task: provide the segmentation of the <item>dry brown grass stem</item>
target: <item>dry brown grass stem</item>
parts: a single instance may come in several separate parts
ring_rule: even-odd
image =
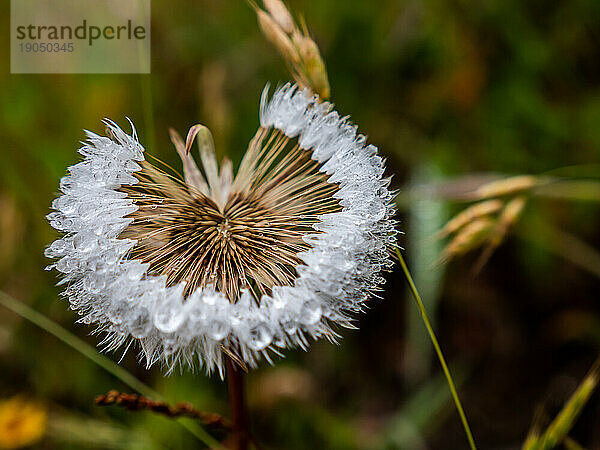
[[[110,406],[114,405],[123,407],[131,411],[138,411],[145,410],[160,414],[170,418],[187,417],[201,421],[206,426],[227,429],[231,429],[231,424],[230,420],[216,413],[209,413],[198,410],[188,403],[184,402],[171,405],[163,401],[157,401],[141,395],[122,393],[116,390],[112,390],[104,395],[100,395],[95,398],[95,404],[99,406]]]

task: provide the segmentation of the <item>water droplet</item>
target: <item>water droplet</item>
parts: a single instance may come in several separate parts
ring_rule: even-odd
[[[152,326],[150,314],[146,307],[140,307],[135,315],[131,321],[129,329],[132,337],[140,339],[146,337],[149,333]]]
[[[208,333],[211,338],[217,341],[220,341],[226,337],[229,333],[229,328],[227,324],[220,320],[212,321],[208,327]]]
[[[164,342],[163,345],[163,351],[166,356],[172,355],[176,353],[179,349],[179,345],[175,342]]]
[[[56,199],[53,205],[55,209],[60,210],[64,214],[70,214],[76,211],[76,205],[74,201],[70,197],[65,195],[60,197]]]
[[[176,304],[172,305],[167,302],[161,305],[154,315],[154,323],[159,330],[165,333],[171,333],[177,331],[183,323],[186,317],[183,313],[182,308]]]
[[[259,324],[250,329],[248,342],[248,346],[252,349],[256,351],[260,351],[265,349],[271,342],[273,337],[273,333],[267,325],[263,323],[259,323]]]
[[[73,242],[75,249],[81,252],[88,252],[94,249],[97,244],[97,240],[86,234],[82,233],[79,233],[74,237]]]
[[[131,309],[130,305],[127,301],[123,300],[118,300],[113,302],[110,307],[108,311],[108,317],[110,321],[117,325],[118,325],[124,322]]]
[[[190,321],[193,325],[194,326],[201,326],[206,319],[207,317],[206,311],[202,308],[191,308],[188,313],[188,316]]]
[[[205,295],[202,299],[205,304],[210,305],[215,305],[217,301],[218,298],[217,295],[213,294],[208,294],[210,295]]]
[[[104,288],[106,284],[103,277],[93,274],[91,274],[84,278],[83,282],[85,290],[93,294],[98,293]]]
[[[320,303],[315,300],[306,300],[302,306],[300,311],[301,317],[302,322],[307,325],[312,325],[318,322],[322,315],[322,309]]]
[[[288,334],[294,334],[297,330],[297,323],[292,320],[288,320],[282,323],[282,324],[284,331]]]
[[[146,268],[146,266],[139,264],[141,265],[136,265],[129,268],[127,275],[129,280],[133,281],[137,281],[138,280],[142,277],[145,272]]]
[[[51,258],[52,258],[64,255],[66,248],[66,244],[64,240],[60,239],[55,241],[44,251],[45,256]]]
[[[60,190],[64,192],[67,190],[69,190],[73,187],[73,183],[70,177],[63,177],[60,181]]]
[[[56,263],[56,269],[61,272],[64,273],[70,273],[73,269],[73,265],[71,259],[68,257],[64,257]]]

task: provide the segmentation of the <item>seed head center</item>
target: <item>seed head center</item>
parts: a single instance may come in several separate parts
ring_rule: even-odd
[[[218,232],[220,237],[224,239],[230,239],[231,229],[228,218],[225,218],[218,224],[217,229]]]

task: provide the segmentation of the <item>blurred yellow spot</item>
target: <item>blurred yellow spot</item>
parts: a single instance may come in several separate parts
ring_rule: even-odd
[[[0,401],[0,449],[12,449],[19,448],[31,445],[41,439],[46,431],[47,419],[47,412],[45,408],[38,404],[27,400],[21,397],[17,396],[12,398]]]

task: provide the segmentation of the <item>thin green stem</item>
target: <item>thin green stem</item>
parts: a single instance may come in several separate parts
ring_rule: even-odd
[[[15,313],[52,335],[75,350],[142,395],[160,400],[164,400],[164,397],[136,378],[123,368],[115,363],[107,357],[99,353],[96,349],[53,321],[24,303],[0,291],[0,304]],[[224,449],[224,447],[205,430],[194,422],[182,420],[176,421],[207,446],[212,449]]]
[[[399,248],[396,248],[396,253],[410,288],[412,294],[416,302],[421,314],[424,323],[433,345],[441,365],[464,429],[471,449],[476,450],[475,442],[460,400],[453,380],[440,347],[428,317],[422,301],[414,282]]]

